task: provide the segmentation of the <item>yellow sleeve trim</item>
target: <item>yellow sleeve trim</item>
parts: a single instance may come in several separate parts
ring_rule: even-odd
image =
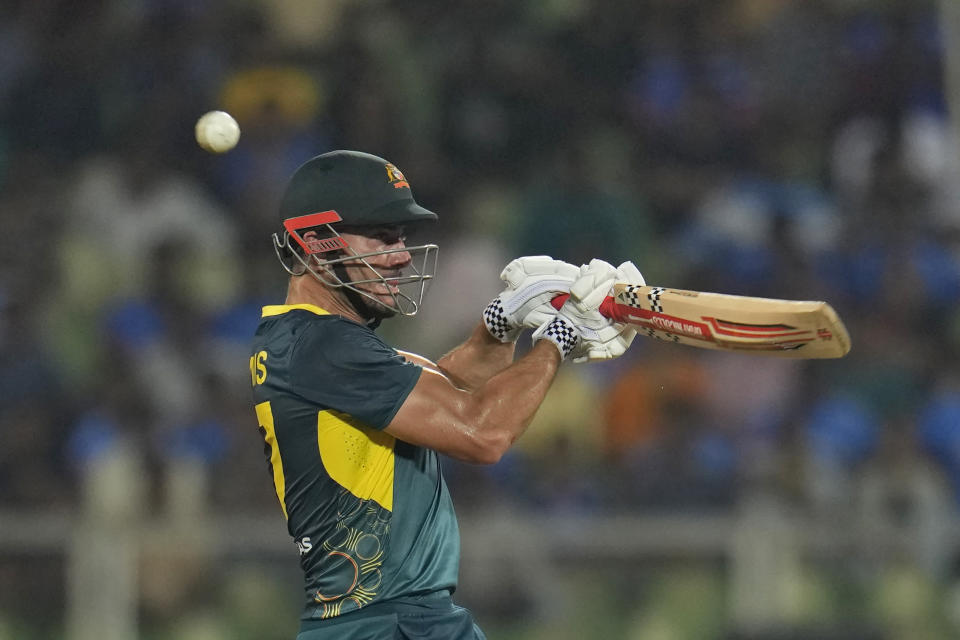
[[[330,315],[329,312],[315,305],[303,303],[304,304],[282,305],[270,305],[262,307],[262,317],[267,317],[281,315],[295,309],[301,309],[309,311],[318,315]]]

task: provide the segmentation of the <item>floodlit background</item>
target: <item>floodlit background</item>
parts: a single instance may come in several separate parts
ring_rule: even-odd
[[[647,640],[921,640],[960,637],[960,162],[948,110],[957,4],[914,0],[5,0],[0,9],[0,640],[292,640],[303,595],[296,554],[273,493],[250,401],[247,344],[262,304],[283,301],[285,279],[269,241],[284,180],[301,161],[327,150],[349,147],[385,156],[404,170],[419,201],[442,216],[429,238],[441,244],[439,275],[422,315],[383,326],[393,344],[436,358],[465,337],[499,286],[498,271],[513,256],[543,252],[568,261],[633,259],[652,284],[753,295],[830,300],[849,324],[854,351],[841,361],[792,362],[703,351],[638,338],[625,358],[601,365],[565,366],[536,422],[509,455],[492,468],[446,465],[465,540],[458,601],[472,608],[492,640],[642,639]],[[204,154],[192,141],[195,118],[214,107],[234,113],[244,131],[239,147],[223,157]]]

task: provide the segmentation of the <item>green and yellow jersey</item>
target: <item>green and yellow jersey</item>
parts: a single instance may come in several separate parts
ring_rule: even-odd
[[[298,548],[305,578],[306,606],[304,618],[330,618],[372,604],[456,588],[459,560],[459,530],[436,452],[400,441],[383,432],[419,379],[422,367],[409,362],[366,327],[311,305],[266,306],[254,338],[250,366],[256,414],[264,440],[269,469],[291,535]]]

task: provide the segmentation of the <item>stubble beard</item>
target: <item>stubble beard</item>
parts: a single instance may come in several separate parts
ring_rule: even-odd
[[[355,306],[359,305],[360,307],[355,310],[362,316],[371,320],[383,320],[397,316],[397,311],[393,308],[387,306],[378,300],[373,300],[361,294],[354,292],[357,299]]]

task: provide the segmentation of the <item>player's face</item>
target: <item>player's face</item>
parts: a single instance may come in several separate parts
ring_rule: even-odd
[[[411,254],[405,250],[405,231],[402,226],[391,225],[364,230],[363,234],[341,233],[351,250],[360,255],[384,251],[390,252],[367,257],[360,261],[345,263],[349,282],[356,283],[355,287],[368,293],[387,306],[378,315],[383,317],[388,310],[392,316],[392,308],[395,304],[394,295],[399,292],[399,286],[390,279],[396,279],[403,275],[403,270],[410,266],[412,259]],[[371,282],[362,282],[367,280],[374,280]]]

